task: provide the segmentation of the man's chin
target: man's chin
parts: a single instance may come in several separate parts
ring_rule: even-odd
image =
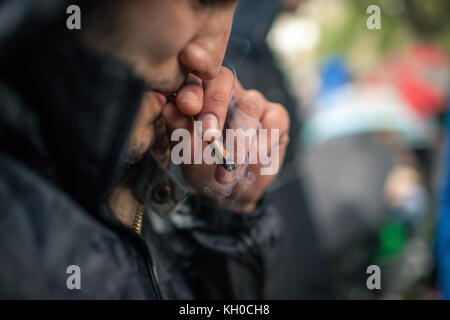
[[[141,141],[137,144],[136,141],[132,141],[130,144],[125,160],[127,164],[132,165],[140,161],[148,151],[150,147],[150,140],[149,142],[145,142]]]
[[[125,158],[125,162],[129,165],[133,165],[138,162],[143,158],[144,154],[140,154],[142,155],[128,155],[126,159]]]
[[[166,128],[164,118],[162,117],[156,120],[156,123],[142,130],[135,132],[130,140],[125,160],[130,166],[138,162],[151,150],[152,155],[159,161],[165,163],[170,155],[169,148],[169,141],[166,132]]]

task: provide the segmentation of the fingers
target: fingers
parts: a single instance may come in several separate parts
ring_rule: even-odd
[[[179,128],[183,128],[188,129],[191,127],[192,121],[190,117],[185,115],[186,114],[182,114],[174,103],[168,103],[163,107],[162,112],[164,119],[165,117],[166,124],[171,130],[175,130]]]
[[[267,130],[267,138],[261,135],[259,136],[260,146],[266,148],[262,153],[260,152],[261,173],[265,175],[274,175],[278,173],[284,158],[286,148],[289,141],[289,116],[285,108],[279,104],[273,103],[269,103],[267,108],[261,120],[262,128]]]
[[[230,138],[234,144],[234,157],[237,164],[237,170],[229,172],[218,166],[216,173],[216,180],[222,184],[229,184],[241,174],[236,175],[236,171],[245,170],[245,163],[250,163],[249,170],[254,171],[254,176],[258,178],[258,182],[271,180],[278,171],[284,158],[285,149],[288,143],[289,117],[287,112],[284,107],[279,104],[268,102],[260,92],[253,90],[246,91],[240,88],[235,91],[240,94],[237,98],[237,106],[233,111],[228,124],[230,129],[243,129],[234,131],[230,137],[227,134],[226,139]],[[261,132],[257,129],[266,129]],[[260,185],[266,185],[265,182]]]
[[[203,85],[204,91],[203,108],[197,118],[202,121],[203,134],[207,130],[222,131],[226,117],[227,112],[233,92],[235,81],[234,74],[228,68],[222,67],[217,77],[209,81],[205,81]]]
[[[287,133],[290,125],[289,116],[286,109],[281,104],[269,102],[262,93],[256,90],[245,90],[238,81],[236,82],[235,89],[235,96],[234,100],[240,109],[241,110],[251,117],[257,119],[261,122],[263,128],[279,128],[280,132]]]
[[[189,115],[194,115],[198,114],[201,110],[203,105],[203,88],[201,79],[191,74],[188,79],[186,84],[181,88],[177,94],[176,100],[176,104],[179,110],[182,114]]]
[[[261,93],[255,90],[251,90],[247,91],[243,91],[241,95],[238,97],[237,106],[238,109],[246,115],[241,117],[238,112],[237,116],[232,115],[231,118],[234,126],[247,129],[250,128],[257,129],[260,123],[260,120],[265,112],[268,105],[267,101]]]
[[[235,131],[232,139],[241,139],[242,151],[236,145],[234,149],[234,159],[237,166],[236,170],[228,172],[220,165],[187,165],[183,167],[183,175],[193,189],[200,191],[207,186],[211,192],[225,196],[224,201],[233,201],[234,197],[239,193],[238,205],[242,204],[242,210],[250,210],[267,186],[273,179],[283,161],[286,147],[288,143],[289,118],[286,110],[281,105],[269,102],[265,98],[260,92],[253,90],[246,91],[235,79],[234,74],[228,69],[222,68],[215,80],[203,81],[193,75],[181,90],[177,94],[176,103],[170,103],[163,107],[163,115],[170,131],[180,128],[188,129],[193,138],[198,137],[199,130],[194,129],[194,119],[202,121],[202,133],[212,129],[217,130],[220,136],[223,129],[231,98],[236,106],[227,123],[230,129],[243,129],[242,133]],[[262,135],[258,129],[267,129],[267,134],[262,141],[265,148],[266,157],[262,156],[258,147],[253,148],[245,142],[246,136],[252,133],[247,129],[256,129],[256,140],[258,145]],[[257,161],[253,162],[251,157],[245,160],[243,165],[236,156],[241,153],[248,155],[253,152],[256,156]],[[208,146],[208,142],[202,141],[201,152]],[[197,152],[194,147],[195,143],[191,145],[191,151]],[[263,163],[267,158],[269,163]],[[226,136],[224,143],[229,140]]]
[[[267,136],[262,132],[258,133],[258,153],[261,155],[260,147],[265,147],[262,157],[259,157],[257,164],[250,164],[247,168],[247,176],[255,178],[250,182],[248,178],[240,180],[234,188],[233,195],[238,198],[233,201],[239,205],[235,209],[242,212],[248,212],[253,210],[258,200],[266,188],[273,180],[280,168],[285,155],[287,145],[289,141],[289,117],[285,108],[279,104],[273,103],[265,102],[265,107],[261,107],[264,111],[260,120],[262,129],[267,129]]]
[[[219,165],[216,170],[215,174],[215,178],[219,184],[223,186],[227,186],[227,185],[231,187],[236,178],[236,171],[228,172],[223,166]]]
[[[263,95],[259,91],[253,90],[246,91],[239,89],[236,91],[240,93],[240,98],[238,102],[238,110],[246,114],[243,117],[240,112],[235,112],[232,117],[233,127],[240,127],[246,129],[252,128],[255,129],[267,129],[268,136],[267,139],[267,149],[270,153],[271,143],[271,137],[273,130],[277,130],[279,140],[276,139],[281,148],[287,144],[289,139],[288,134],[290,122],[289,121],[289,116],[286,109],[282,105],[267,101]]]
[[[289,136],[290,120],[289,115],[286,109],[281,105],[277,103],[269,103],[265,111],[261,120],[262,127],[268,129],[269,131],[272,129],[279,129],[279,136],[280,142],[279,142],[281,146],[287,145],[289,141]]]

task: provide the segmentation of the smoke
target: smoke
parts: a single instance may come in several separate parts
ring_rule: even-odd
[[[256,176],[254,172],[248,170],[249,164],[256,164],[258,159],[258,139],[257,132],[263,127],[259,120],[248,115],[238,107],[238,102],[232,98],[229,106],[223,134],[224,145],[228,153],[232,155],[237,167],[233,173],[235,176],[233,181],[226,190],[222,190],[217,192],[212,191],[211,186],[207,184],[203,189],[204,194],[210,198],[220,199],[230,196],[239,183],[239,193],[234,195],[234,199],[229,207],[233,208],[239,200],[239,195],[247,191],[252,184],[256,181]],[[235,78],[235,83],[237,83],[237,78],[234,70]]]
[[[237,167],[233,173],[235,177],[233,181],[227,189],[216,192],[212,191],[210,184],[203,187],[203,192],[207,197],[219,199],[225,198],[231,195],[238,184],[239,186],[239,192],[233,196],[234,198],[230,205],[230,209],[234,208],[238,202],[241,194],[245,193],[256,182],[256,176],[254,172],[248,170],[249,165],[257,158],[258,147],[257,140],[257,131],[263,127],[259,120],[248,115],[238,107],[238,102],[235,98],[233,89],[229,104],[223,135],[224,145],[228,153],[232,154]],[[235,38],[230,38],[227,49],[226,57],[224,61],[224,66],[228,67],[233,73],[235,78],[235,88],[238,81],[236,66],[238,67],[250,50],[250,43],[246,40]],[[225,129],[234,129],[228,131]]]

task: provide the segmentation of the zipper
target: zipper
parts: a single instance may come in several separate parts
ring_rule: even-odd
[[[145,207],[142,203],[139,202],[137,206],[136,213],[134,218],[133,227],[132,227],[137,234],[140,235],[141,235],[142,226],[143,222],[143,218]]]
[[[137,206],[132,228],[136,233],[139,237],[140,241],[142,241],[141,234],[143,223],[143,218],[145,210],[145,206],[139,201]],[[153,262],[150,264],[148,260],[152,261],[151,257],[149,252],[147,250],[145,262],[152,286],[157,300],[162,300],[162,295],[155,276],[151,266],[153,266]]]

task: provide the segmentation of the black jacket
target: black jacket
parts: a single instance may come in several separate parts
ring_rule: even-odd
[[[132,73],[125,63],[84,50],[68,33],[56,34],[51,30],[66,28],[53,17],[65,17],[64,1],[47,2],[47,7],[36,9],[37,1],[0,1],[1,18],[0,23],[0,298],[111,298],[115,299],[208,298],[260,298],[269,264],[274,261],[281,233],[279,216],[263,199],[253,213],[244,215],[216,207],[201,198],[188,195],[184,202],[183,188],[151,158],[146,165],[148,170],[142,195],[146,208],[141,235],[121,224],[106,205],[105,196],[124,171],[123,154],[130,130],[146,88],[143,81]],[[173,187],[171,196],[164,205],[152,203],[152,190],[161,181]],[[78,265],[81,271],[81,290],[69,290],[66,284],[69,275],[66,271],[69,265]],[[159,209],[169,214],[163,219],[157,214]]]

